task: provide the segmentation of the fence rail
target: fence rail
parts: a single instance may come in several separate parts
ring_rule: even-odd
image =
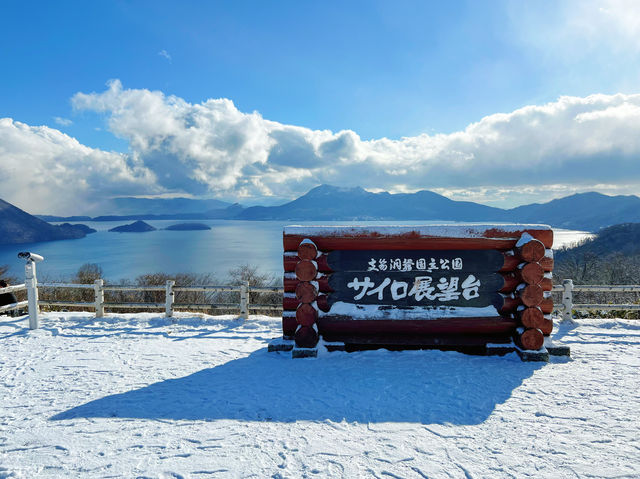
[[[29,328],[38,329],[38,322],[39,306],[66,307],[83,307],[95,309],[96,317],[103,317],[105,308],[118,309],[164,310],[165,317],[172,317],[175,309],[198,310],[238,309],[242,318],[248,318],[248,310],[263,311],[282,311],[282,306],[270,304],[250,304],[250,293],[284,293],[283,287],[254,287],[245,282],[240,285],[217,285],[175,286],[175,281],[169,279],[165,285],[142,286],[130,285],[105,285],[101,278],[91,284],[61,283],[46,282],[38,284],[36,276],[36,263],[38,256],[34,259],[28,258],[25,268],[25,284],[16,285],[0,288],[0,294],[27,291],[27,300],[6,305],[0,307],[0,313],[22,309],[28,306],[29,314]],[[574,285],[572,280],[564,280],[562,285],[554,285],[551,291],[562,293],[562,303],[556,305],[555,309],[562,314],[563,319],[570,319],[575,310],[623,310],[640,311],[640,304],[573,304],[573,292],[640,293],[640,285]],[[175,292],[231,292],[240,293],[239,303],[175,303]],[[94,302],[46,300],[38,300],[38,288],[55,289],[71,288],[85,290],[94,290]],[[106,302],[104,292],[132,292],[130,291],[153,292],[164,292],[164,302]]]
[[[571,319],[573,311],[586,311],[591,310],[602,311],[621,310],[636,311],[640,310],[640,304],[609,304],[573,303],[573,292],[608,292],[619,293],[640,292],[640,285],[574,285],[573,280],[563,280],[563,284],[553,286],[552,291],[557,292],[562,292],[562,306],[559,308],[562,312],[563,319]]]
[[[20,302],[16,302],[0,306],[0,313],[4,313],[21,309],[28,305],[28,301],[24,301]],[[8,286],[0,289],[0,294],[6,294],[18,292],[27,290],[26,284],[17,284],[19,285]]]
[[[48,300],[39,300],[38,304],[42,306],[65,307],[86,307],[95,309],[97,317],[103,317],[105,308],[116,309],[164,310],[166,317],[172,317],[175,310],[206,310],[237,309],[243,318],[248,317],[248,310],[273,311],[283,310],[281,306],[270,304],[250,304],[250,293],[283,293],[283,287],[253,287],[246,282],[240,285],[215,285],[175,286],[174,280],[168,280],[165,285],[144,286],[130,285],[104,285],[104,280],[98,279],[92,284],[60,283],[38,283],[36,287],[51,289],[61,288],[66,289],[71,288],[89,290],[94,290],[94,302],[83,302]],[[240,301],[232,303],[174,303],[175,292],[229,292],[240,293]],[[128,302],[124,301],[114,302],[105,301],[104,292],[139,292],[164,292],[164,302]]]

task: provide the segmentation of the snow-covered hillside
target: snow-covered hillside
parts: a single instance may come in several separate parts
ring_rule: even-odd
[[[488,478],[511,477],[640,477],[640,321],[580,320],[580,324],[562,324],[554,337],[572,348],[572,360],[525,364],[514,354],[503,357],[482,357],[435,351],[324,353],[317,359],[292,360],[288,353],[266,353],[267,341],[279,335],[279,319],[256,316],[244,322],[232,317],[215,317],[180,314],[175,323],[154,314],[112,315],[96,321],[90,313],[48,313],[42,318],[42,330],[28,331],[26,321],[0,317],[0,477],[169,477],[173,478],[236,477],[276,478],[327,477],[445,477]]]

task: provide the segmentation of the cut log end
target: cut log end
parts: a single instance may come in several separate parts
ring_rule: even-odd
[[[542,289],[539,285],[528,285],[524,288],[519,290],[518,294],[524,305],[530,307],[538,306],[543,301],[544,297],[544,293]]]
[[[303,260],[298,262],[295,268],[295,273],[298,280],[303,281],[311,281],[316,277],[317,273],[317,267],[312,261],[308,260]]]
[[[309,282],[301,282],[297,284],[295,290],[296,298],[303,303],[311,303],[317,299],[318,292],[315,286]]]
[[[316,322],[318,313],[314,307],[309,304],[301,304],[296,311],[296,319],[297,323],[303,326],[312,326]]]
[[[541,265],[537,262],[533,262],[525,265],[521,270],[521,274],[523,281],[529,284],[537,284],[541,282],[544,277],[544,271]]]
[[[522,260],[526,262],[537,262],[542,259],[545,255],[546,249],[544,244],[540,241],[534,239],[517,248],[518,253]]]
[[[530,307],[518,312],[518,318],[522,325],[526,328],[537,328],[539,329],[544,320],[544,316],[541,310],[537,307]]]
[[[543,347],[544,342],[544,338],[543,334],[540,330],[536,329],[527,329],[518,337],[516,341],[521,348],[527,350],[538,350]]]
[[[302,348],[313,348],[317,345],[318,341],[318,334],[313,327],[305,326],[301,326],[295,333],[295,342],[297,347]]]
[[[302,260],[312,260],[316,258],[318,252],[316,247],[314,243],[310,242],[302,242],[298,247],[297,251],[298,257]]]

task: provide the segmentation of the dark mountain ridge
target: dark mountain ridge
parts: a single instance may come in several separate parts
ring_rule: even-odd
[[[96,231],[84,225],[78,225],[64,224],[59,226],[55,226],[33,216],[7,202],[0,199],[0,244],[16,244],[58,240],[67,239],[76,239],[84,237],[88,234]]]
[[[514,221],[534,223],[545,223],[556,227],[570,229],[580,229],[590,231],[596,231],[601,228],[620,223],[640,222],[640,198],[632,195],[610,196],[595,192],[576,194],[541,204],[537,203],[521,206],[508,210],[509,221]]]
[[[455,201],[430,191],[425,190],[410,194],[392,194],[387,192],[375,193],[369,192],[359,187],[351,188],[341,188],[322,184],[295,200],[280,206],[270,207],[250,207],[242,211],[236,218],[248,220],[329,220],[422,220],[465,221],[488,220],[504,221],[505,210],[469,202]]]

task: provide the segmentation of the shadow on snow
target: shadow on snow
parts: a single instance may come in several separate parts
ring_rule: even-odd
[[[389,352],[385,350],[350,353],[334,352],[313,360],[292,360],[289,353],[267,353],[265,348],[242,358],[180,378],[161,381],[142,388],[101,398],[52,416],[52,420],[110,417],[181,420],[231,420],[293,422],[299,420],[365,422],[388,422],[449,423],[463,425],[479,424],[488,418],[497,405],[506,401],[515,389],[543,365],[539,363],[524,363],[514,354],[504,357],[469,356],[454,352],[424,351]]]

